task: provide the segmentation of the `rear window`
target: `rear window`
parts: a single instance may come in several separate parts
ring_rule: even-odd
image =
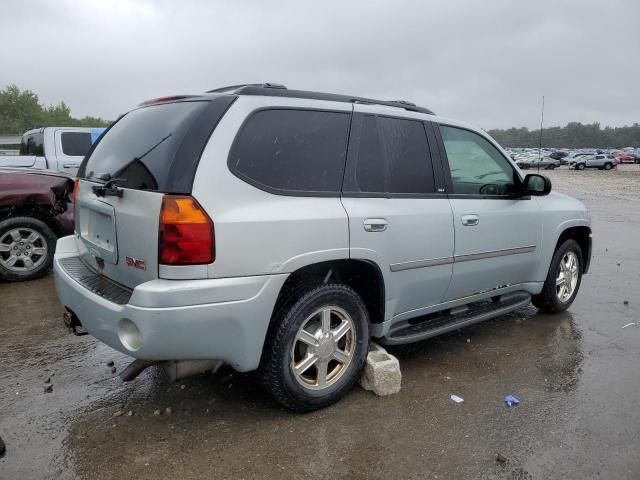
[[[91,135],[89,132],[63,132],[61,135],[61,144],[64,155],[71,156],[85,156],[92,144]]]
[[[128,113],[115,123],[96,145],[80,174],[86,178],[105,181],[116,178],[121,179],[117,185],[127,188],[167,192],[184,193],[173,188],[175,181],[175,162],[180,160],[176,154],[180,148],[184,138],[193,122],[210,103],[206,101],[187,101],[142,107]],[[181,170],[190,170],[187,166]]]
[[[308,110],[275,109],[258,111],[249,118],[236,138],[228,159],[229,169],[240,178],[257,187],[275,193],[300,193],[326,195],[340,192],[346,154],[350,113]]]

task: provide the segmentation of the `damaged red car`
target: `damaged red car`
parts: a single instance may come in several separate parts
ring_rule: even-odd
[[[73,178],[57,172],[35,171],[0,168],[0,281],[18,281],[34,279],[43,276],[51,270],[57,238],[73,233],[74,228],[72,195],[74,184]]]

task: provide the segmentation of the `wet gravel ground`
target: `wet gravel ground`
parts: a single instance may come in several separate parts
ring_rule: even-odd
[[[130,359],[88,337],[74,337],[64,329],[51,277],[29,283],[0,285],[0,434],[7,444],[7,453],[0,460],[0,479],[253,478],[379,478],[501,479],[598,478],[635,479],[640,478],[640,294],[640,166],[629,166],[613,172],[557,170],[549,173],[555,189],[578,197],[590,207],[594,224],[595,247],[590,275],[585,277],[579,297],[567,313],[551,316],[538,314],[533,307],[438,338],[391,350],[400,360],[403,376],[402,392],[382,399],[357,387],[345,400],[327,410],[300,416],[281,410],[255,386],[252,377],[225,370],[170,384],[154,369],[147,370],[135,381],[124,385],[112,371],[111,361],[119,372]],[[501,399],[511,392],[522,400],[518,407],[506,408]],[[450,393],[464,397],[464,404],[453,404]],[[43,383],[49,378],[53,390],[47,394]]]

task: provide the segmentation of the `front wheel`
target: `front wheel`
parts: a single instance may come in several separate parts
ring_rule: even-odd
[[[575,240],[569,239],[564,242],[556,251],[552,259],[548,274],[544,284],[542,292],[532,297],[532,303],[539,309],[544,312],[551,313],[556,313],[566,310],[573,302],[581,284],[583,268],[582,252],[580,246]]]
[[[339,284],[326,284],[309,291],[296,301],[284,306],[273,317],[274,324],[265,341],[259,373],[263,385],[282,406],[295,411],[311,411],[326,407],[336,402],[352,388],[362,373],[369,345],[368,316],[367,309],[358,294],[349,287]]]
[[[577,170],[583,170],[585,169],[585,165],[583,164],[578,164],[576,167]]]
[[[607,163],[604,165],[604,169],[606,170],[610,170],[612,169],[612,165],[611,163]]]

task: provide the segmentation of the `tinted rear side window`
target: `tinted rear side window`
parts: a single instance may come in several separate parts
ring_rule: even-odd
[[[44,137],[43,133],[33,133],[35,134],[24,135],[22,138],[20,148],[20,155],[27,155],[44,156]]]
[[[172,188],[172,168],[174,164],[174,158],[188,130],[199,115],[210,103],[206,101],[189,101],[146,106],[129,112],[114,124],[96,145],[81,172],[88,179],[106,180],[114,178],[123,179],[117,185],[127,188],[182,193]]]
[[[61,135],[61,144],[63,153],[68,156],[84,156],[92,145],[91,134],[88,132],[63,132]]]
[[[345,192],[381,194],[425,194],[434,192],[434,179],[426,133],[422,122],[411,120],[369,115],[364,115],[354,154],[350,160],[344,188]]]
[[[236,138],[228,159],[229,169],[240,178],[257,187],[276,193],[336,194],[340,191],[346,154],[349,124],[351,115],[346,113],[310,110],[275,109],[258,111],[249,118]]]

